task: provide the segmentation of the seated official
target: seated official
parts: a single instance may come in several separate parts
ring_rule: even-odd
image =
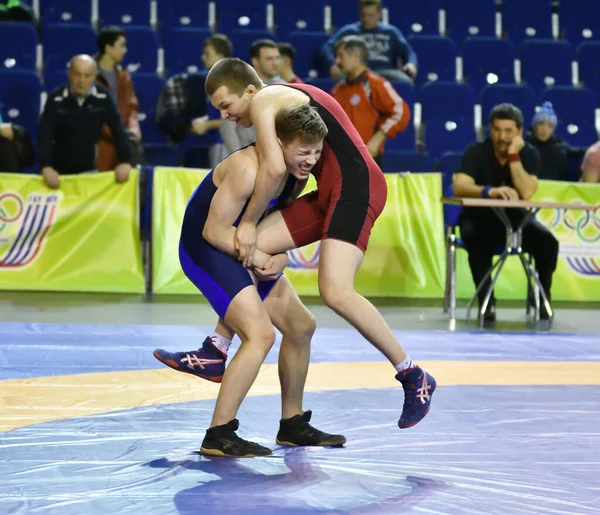
[[[473,143],[466,148],[463,154],[460,169],[454,179],[454,196],[459,197],[477,197],[514,200],[531,198],[537,189],[537,179],[540,163],[539,154],[534,147],[523,140],[523,117],[521,111],[511,104],[499,104],[492,109],[489,122],[490,135],[485,141]],[[506,228],[491,208],[471,207],[462,210],[459,220],[461,237],[469,255],[469,263],[475,284],[479,285],[492,265],[493,256],[497,248],[506,244]],[[559,245],[552,233],[535,220],[530,220],[523,229],[523,250],[533,255],[539,279],[549,300],[553,273],[557,264]],[[509,208],[505,212],[515,228],[526,214],[526,210]],[[488,321],[495,321],[495,299],[493,293],[484,317]],[[489,278],[479,294],[480,307],[490,284]],[[540,317],[545,320],[549,316],[542,303]]]

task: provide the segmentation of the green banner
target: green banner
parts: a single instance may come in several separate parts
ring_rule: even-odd
[[[444,245],[442,211],[440,200],[441,178],[440,174],[408,174],[401,177],[395,174],[386,176],[388,191],[386,207],[374,227],[364,262],[356,282],[357,288],[362,294],[375,297],[441,297],[443,293],[444,275]],[[187,201],[207,171],[156,168],[154,174],[153,267],[153,292],[158,293],[198,293],[185,277],[178,262],[178,243],[181,225]],[[286,273],[300,295],[318,296],[317,273],[320,243],[316,243],[290,252],[290,263]],[[305,191],[311,191],[316,186],[312,177]]]
[[[551,231],[560,242],[558,267],[553,276],[552,299],[563,301],[600,301],[600,217],[598,211],[591,213],[575,210],[544,210],[538,212],[536,219]],[[600,206],[600,185],[551,181],[539,181],[539,187],[532,200],[591,204]],[[495,290],[498,299],[526,300],[526,278],[518,257],[510,257],[503,269]],[[475,290],[468,264],[466,251],[460,250],[457,253],[457,297],[465,299],[471,298]]]
[[[60,190],[49,190],[39,176],[12,174],[0,174],[0,290],[36,290],[139,293],[145,292],[138,221],[138,172],[133,170],[128,183],[116,184],[114,173],[108,173],[61,177]]]

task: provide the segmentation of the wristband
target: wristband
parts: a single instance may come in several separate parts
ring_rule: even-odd
[[[508,154],[508,161],[509,163],[522,161],[521,160],[520,156],[518,153],[514,153],[512,154]]]
[[[491,188],[491,186],[484,186],[481,192],[481,197],[484,198],[489,198],[489,191]]]

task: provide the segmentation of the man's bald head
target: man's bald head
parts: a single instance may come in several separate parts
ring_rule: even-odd
[[[98,70],[96,61],[91,56],[84,54],[74,56],[69,62],[68,65],[69,83],[71,91],[78,97],[84,97],[88,92],[94,83]]]

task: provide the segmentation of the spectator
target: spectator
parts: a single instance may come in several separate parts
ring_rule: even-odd
[[[412,84],[417,74],[418,62],[416,54],[399,29],[394,26],[381,22],[381,0],[360,0],[359,6],[360,14],[360,21],[340,28],[323,46],[323,52],[326,62],[330,64],[330,73],[332,78],[339,78],[341,73],[335,62],[334,50],[338,41],[347,35],[355,35],[361,37],[368,46],[370,58],[368,64],[369,68],[378,74],[390,80],[406,82]]]
[[[126,33],[117,27],[106,27],[100,31],[97,40],[97,44],[99,52],[96,58],[99,72],[95,81],[109,89],[112,98],[119,109],[123,123],[128,132],[132,155],[132,161],[138,164],[143,161],[140,142],[142,137],[138,119],[138,100],[136,96],[131,76],[127,70],[120,65],[127,52]],[[97,167],[99,171],[113,171],[118,163],[117,154],[113,136],[107,124],[105,124],[102,131],[102,135],[98,147]]]
[[[295,73],[293,69],[293,65],[296,54],[294,46],[289,43],[282,42],[278,44],[278,48],[280,56],[279,67],[279,74],[284,81],[290,83],[305,83]]]
[[[96,147],[100,139],[104,123],[108,124],[115,142],[119,164],[115,168],[116,180],[121,183],[128,179],[131,167],[129,162],[131,157],[127,134],[116,106],[111,97],[110,91],[102,85],[94,83],[98,70],[96,61],[88,55],[77,55],[68,64],[68,83],[49,94],[40,120],[38,141],[39,155],[43,178],[50,188],[59,188],[59,174],[76,174],[96,169]]]
[[[0,115],[0,172],[13,173],[18,173],[22,171],[24,167],[35,164],[35,152],[29,135],[25,129],[19,125],[2,122],[2,118]]]
[[[600,140],[588,148],[585,154],[581,168],[582,172],[582,182],[593,183],[600,183]]]
[[[540,160],[537,150],[522,139],[523,119],[521,111],[511,104],[500,104],[493,109],[490,115],[490,136],[485,141],[473,143],[464,150],[459,172],[454,176],[454,195],[458,197],[479,197],[511,200],[528,199],[536,192]],[[459,223],[462,239],[466,248],[474,283],[479,286],[491,267],[495,249],[506,244],[506,228],[490,208],[464,208],[461,212]],[[557,264],[559,245],[552,233],[538,222],[531,219],[524,227],[522,246],[525,251],[533,255],[538,276],[546,295],[550,299],[552,276]],[[506,214],[513,226],[519,225],[526,211],[512,208],[506,210]],[[493,293],[484,317],[487,321],[495,321],[495,299]],[[479,295],[480,307],[491,282],[488,277]],[[540,315],[541,319],[548,319],[549,314],[542,303]]]
[[[370,71],[367,66],[369,52],[366,43],[360,38],[356,36],[346,36],[336,44],[336,64],[346,78],[335,85],[330,94],[340,103],[366,144],[370,153],[380,165],[380,159],[386,138],[394,138],[398,132],[406,129],[411,118],[410,108],[402,99],[388,81]]]
[[[251,64],[254,68],[262,81],[265,83],[282,82],[279,72],[280,53],[277,45],[274,41],[267,39],[260,39],[253,42],[250,49]]]

